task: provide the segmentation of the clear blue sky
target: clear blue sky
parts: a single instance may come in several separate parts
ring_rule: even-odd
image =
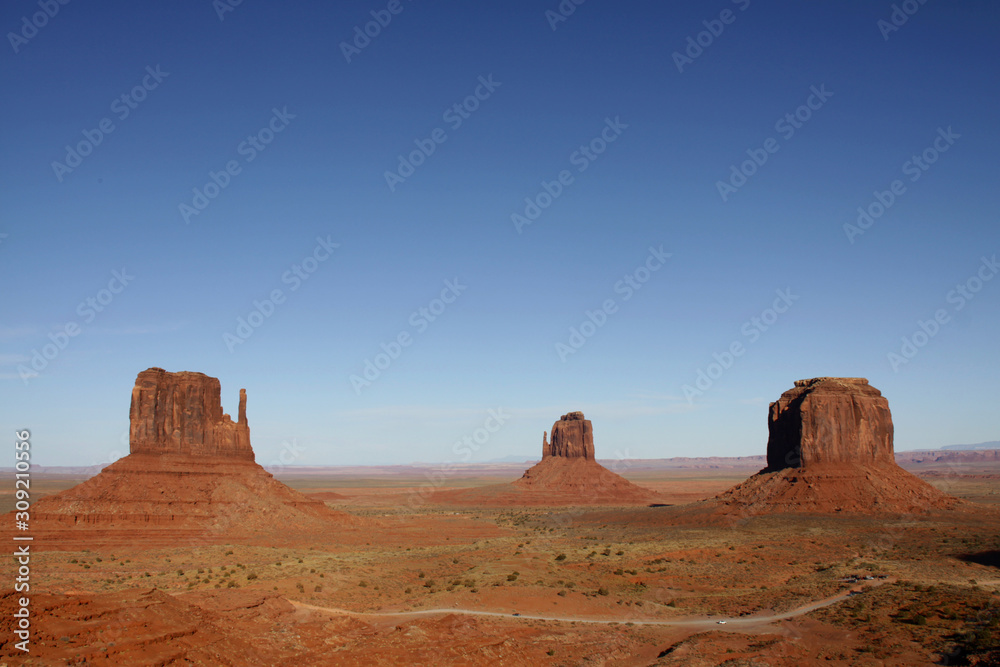
[[[235,414],[239,388],[246,387],[254,449],[263,464],[292,447],[298,465],[464,461],[463,436],[481,439],[472,460],[538,455],[542,431],[566,411],[583,410],[594,423],[599,458],[764,454],[767,404],[800,378],[822,375],[865,376],[890,399],[899,450],[1000,438],[1000,285],[987,261],[1000,252],[997,107],[1000,100],[1000,7],[988,1],[928,1],[894,31],[890,2],[584,2],[563,22],[546,15],[558,2],[244,2],[222,16],[209,0],[169,3],[71,2],[45,18],[37,2],[15,0],[0,8],[3,110],[0,402],[3,429],[31,428],[37,464],[90,465],[127,451],[128,402],[136,374],[147,367],[199,371],[221,378],[225,409]],[[879,213],[876,190],[895,201],[860,234],[844,230],[863,206]],[[903,342],[937,314],[937,330],[904,358]],[[610,311],[584,340],[570,335],[610,300]],[[419,145],[435,148],[412,173],[399,162]],[[345,51],[375,13],[386,25]],[[276,289],[282,298],[267,318],[251,313]],[[410,343],[393,359],[375,357],[401,334]],[[388,365],[370,385],[361,386],[366,360]],[[242,343],[234,341],[239,317],[261,324]],[[725,370],[709,366],[735,343],[742,352]],[[503,426],[487,419],[502,407]],[[546,206],[537,216],[526,197]]]

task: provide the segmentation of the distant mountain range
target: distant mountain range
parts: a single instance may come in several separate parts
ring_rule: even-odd
[[[528,463],[532,464],[539,462],[540,458],[536,455],[509,455],[504,457],[492,459],[484,462],[487,463]]]
[[[1000,441],[992,441],[975,444],[961,445],[950,445],[942,447],[943,450],[977,450],[1000,449]]]

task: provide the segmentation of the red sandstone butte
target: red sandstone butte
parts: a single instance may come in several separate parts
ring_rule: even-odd
[[[222,411],[219,379],[193,372],[171,373],[157,367],[139,373],[133,390],[130,414],[130,454],[104,468],[98,475],[58,494],[41,498],[31,509],[38,544],[46,548],[67,549],[140,543],[147,546],[247,541],[267,543],[279,535],[282,541],[341,533],[338,529],[358,523],[351,515],[330,509],[320,500],[308,497],[278,481],[254,460],[246,412],[246,391],[241,389],[238,419],[235,423]]]
[[[569,458],[581,458],[594,461],[594,448],[593,429],[591,421],[586,419],[581,411],[566,414],[553,424],[551,431],[552,435],[551,443],[546,442],[546,436],[543,432],[543,460],[551,456]]]
[[[439,492],[432,497],[432,502],[448,504],[497,506],[630,505],[658,502],[660,498],[655,492],[636,485],[601,465],[595,459],[593,429],[591,421],[586,419],[582,412],[571,412],[563,416],[553,424],[551,443],[543,433],[542,460],[526,471],[521,478],[509,484],[492,485],[471,489]]]
[[[861,513],[899,512],[910,513],[953,505],[956,501],[898,466],[893,453],[893,425],[887,400],[863,378],[823,377],[799,381],[769,406],[768,423],[767,468],[717,497],[722,504],[724,513],[746,516],[776,512],[824,513],[838,511]]]
[[[806,467],[818,464],[893,463],[893,425],[887,400],[863,378],[823,378],[796,381],[794,388],[784,392],[778,400],[770,404],[768,420],[769,436],[767,451],[768,470],[778,470],[789,467]]]
[[[238,420],[235,424],[221,408],[221,388],[219,380],[197,372],[170,373],[160,368],[151,368],[138,374],[132,393],[130,412],[130,452],[136,454],[176,454],[194,456],[214,456],[254,460],[246,414],[246,390],[240,389]]]

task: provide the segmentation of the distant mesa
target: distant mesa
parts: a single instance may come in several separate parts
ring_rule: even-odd
[[[860,513],[897,512],[909,513],[948,506],[958,502],[896,465],[893,449],[893,425],[887,399],[864,378],[821,377],[799,381],[769,406],[768,423],[767,466],[761,472],[719,496],[725,510],[746,516],[775,512],[831,512],[840,511]]]
[[[138,374],[132,394],[130,413],[130,453],[102,470],[98,475],[60,493],[42,498],[32,506],[33,527],[37,537],[36,544],[62,549],[140,542],[146,546],[256,539],[273,540],[276,535],[286,541],[299,535],[328,534],[331,528],[353,525],[357,520],[279,482],[254,461],[246,412],[247,393],[241,389],[237,422],[222,412],[219,380],[194,371],[172,373],[159,368],[151,368]]]
[[[657,502],[660,498],[655,492],[632,483],[598,463],[595,459],[593,428],[591,421],[586,419],[582,412],[569,412],[554,423],[551,429],[551,442],[547,433],[543,433],[542,448],[542,460],[527,470],[521,478],[511,483],[461,490],[439,492],[432,498],[433,502],[495,506],[632,505]]]

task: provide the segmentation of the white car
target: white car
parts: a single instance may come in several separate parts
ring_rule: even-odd
[[[728,622],[724,620],[720,620],[716,623],[722,625],[727,623]]]

